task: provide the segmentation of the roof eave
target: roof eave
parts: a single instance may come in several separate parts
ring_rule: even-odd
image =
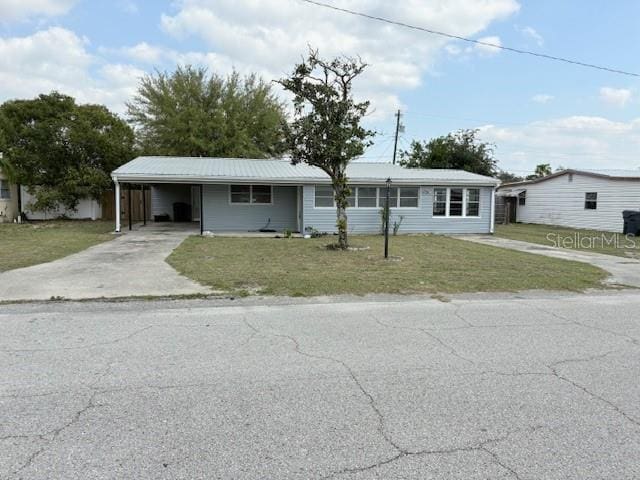
[[[331,184],[331,179],[318,177],[314,178],[304,177],[293,178],[235,177],[227,177],[164,175],[132,174],[113,172],[111,176],[114,182],[135,183],[169,183],[192,184],[227,184],[231,183],[244,184],[254,184],[258,183],[265,184],[293,185],[326,183]],[[468,185],[494,187],[498,185],[497,181],[466,179],[421,179],[417,178],[401,179],[392,178],[392,184],[397,185],[433,185],[437,186]],[[349,178],[349,184],[385,184],[386,179],[364,178]]]

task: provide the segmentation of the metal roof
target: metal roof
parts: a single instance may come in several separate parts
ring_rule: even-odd
[[[290,184],[319,183],[329,183],[330,179],[321,169],[304,164],[292,165],[290,161],[282,159],[252,159],[193,157],[151,157],[136,158],[112,172],[112,178],[117,181],[136,183],[218,183],[243,182],[281,183]],[[384,183],[388,177],[395,183],[414,184],[451,184],[498,185],[496,179],[460,170],[436,169],[410,169],[394,164],[353,161],[347,168],[347,175],[351,183]]]
[[[516,186],[533,184],[541,182],[567,174],[572,174],[583,175],[613,180],[640,180],[640,170],[624,170],[620,169],[604,170],[589,170],[565,169],[543,177],[517,182],[510,182],[500,185],[499,189],[512,188]]]

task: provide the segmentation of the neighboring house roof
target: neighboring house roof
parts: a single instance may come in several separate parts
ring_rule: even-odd
[[[522,186],[543,182],[556,177],[568,174],[577,174],[606,179],[617,180],[640,180],[640,170],[589,170],[567,169],[546,176],[530,180],[517,182],[506,183],[499,186],[498,189],[511,189]]]
[[[255,182],[281,184],[322,183],[330,183],[329,177],[321,169],[304,164],[292,165],[290,161],[278,159],[251,159],[188,157],[138,157],[112,172],[112,178],[116,181],[135,183],[227,183],[231,182],[244,183]],[[350,183],[361,183],[375,184],[384,183],[388,177],[395,184],[453,185],[464,184],[494,186],[499,183],[496,179],[459,170],[435,169],[411,169],[391,164],[353,161],[347,168],[347,173]]]

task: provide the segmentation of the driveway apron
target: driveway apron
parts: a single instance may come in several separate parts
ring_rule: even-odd
[[[608,284],[640,288],[640,261],[635,259],[575,250],[554,247],[485,235],[460,235],[455,238],[483,244],[562,259],[587,263],[607,271],[610,275],[605,282]]]
[[[133,296],[155,296],[211,293],[211,290],[177,273],[165,260],[185,238],[196,232],[184,226],[167,224],[141,227],[133,231],[128,231],[117,238],[55,261],[0,273],[0,301],[43,300],[60,297],[66,299],[109,298]]]

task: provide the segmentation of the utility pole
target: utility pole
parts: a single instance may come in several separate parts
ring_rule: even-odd
[[[401,112],[399,108],[396,114],[397,119],[394,144],[393,159],[393,163],[395,166],[396,160],[397,146],[399,133],[400,129],[400,124]]]

